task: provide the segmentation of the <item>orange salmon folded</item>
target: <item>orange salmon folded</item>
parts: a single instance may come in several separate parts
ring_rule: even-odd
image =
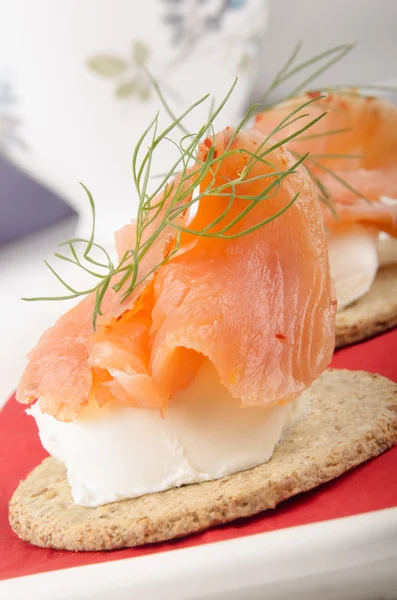
[[[313,126],[308,134],[304,133],[288,143],[288,147],[291,152],[299,154],[310,152],[309,160],[307,166],[313,176],[328,193],[329,199],[337,214],[337,220],[327,206],[323,206],[323,215],[326,226],[331,231],[345,224],[361,224],[374,227],[393,236],[397,236],[397,205],[379,203],[381,195],[397,199],[397,107],[382,99],[362,96],[353,90],[339,93],[329,93],[302,109],[298,114],[308,114],[308,119],[312,119],[327,111],[327,115]],[[256,116],[254,128],[264,133],[270,134],[280,121],[305,102],[320,96],[320,92],[310,92],[302,96],[286,101]],[[275,134],[275,138],[286,137],[289,133],[299,130],[302,119]]]
[[[17,398],[26,404],[41,397],[41,410],[62,421],[74,420],[83,406],[94,400],[101,406],[108,402],[119,402],[131,406],[164,410],[175,394],[191,382],[205,357],[213,363],[224,387],[244,405],[269,406],[292,401],[318,377],[330,362],[333,350],[336,303],[330,274],[323,222],[314,184],[303,166],[298,166],[275,186],[271,195],[246,211],[251,199],[260,195],[276,177],[274,173],[289,170],[297,162],[283,146],[267,153],[264,160],[255,160],[246,181],[239,179],[250,159],[266,138],[260,131],[239,132],[233,140],[233,129],[228,128],[200,145],[197,159],[204,162],[211,147],[219,158],[217,170],[213,168],[198,185],[203,194],[194,217],[188,209],[172,223],[167,224],[140,263],[138,280],[147,276],[124,302],[120,302],[123,290],[116,292],[111,286],[106,293],[95,332],[92,326],[93,296],[89,296],[67,313],[43,335],[29,356],[29,362],[18,387]],[[135,244],[135,226],[133,222],[116,233],[116,246],[120,258]],[[214,195],[211,190],[227,182],[222,194]],[[169,203],[178,184],[176,179],[165,201]],[[208,235],[195,235],[211,224]],[[192,196],[187,184],[184,205]],[[154,223],[143,233],[149,240]],[[257,226],[278,213],[283,213],[261,226]],[[160,261],[170,255],[169,261],[156,268]],[[182,228],[179,242],[175,225]],[[250,234],[239,235],[252,228]]]

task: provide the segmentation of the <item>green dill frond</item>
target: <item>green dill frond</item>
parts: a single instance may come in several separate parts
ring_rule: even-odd
[[[88,238],[71,238],[59,246],[67,248],[68,253],[56,252],[55,256],[58,260],[70,263],[84,271],[91,280],[91,284],[84,289],[77,290],[62,278],[52,266],[46,263],[51,272],[69,293],[54,297],[45,296],[25,299],[30,301],[49,300],[55,301],[76,298],[91,294],[95,296],[93,324],[95,330],[98,318],[102,313],[102,302],[109,287],[120,294],[120,302],[124,302],[144,280],[179,252],[182,231],[197,236],[231,240],[249,234],[277,218],[290,208],[298,197],[298,193],[279,211],[258,223],[236,233],[234,227],[261,202],[274,196],[284,179],[293,173],[307,159],[307,155],[299,156],[291,167],[282,172],[270,163],[271,153],[284,144],[305,133],[325,116],[325,112],[299,127],[297,131],[276,142],[269,142],[271,137],[302,118],[302,110],[320,98],[310,99],[292,111],[258,147],[255,152],[244,151],[248,158],[245,168],[232,180],[217,183],[217,175],[222,161],[233,154],[242,153],[241,149],[233,147],[233,142],[255,113],[257,105],[251,106],[233,132],[224,152],[217,157],[212,143],[204,160],[197,159],[198,147],[206,136],[214,136],[214,121],[230,98],[237,83],[237,78],[217,107],[206,94],[178,116],[167,106],[159,86],[152,80],[172,122],[159,133],[159,112],[155,115],[138,140],[132,157],[132,172],[138,200],[135,246],[127,251],[118,263],[114,263],[106,250],[95,239],[96,210],[93,198],[86,186],[82,185],[91,208],[92,220],[91,232]],[[209,193],[216,196],[222,196],[230,198],[222,214],[198,231],[181,224],[180,217]],[[138,269],[143,259],[167,227],[174,231],[175,243],[170,253],[147,272],[141,274]],[[170,144],[177,149],[177,154],[168,171],[158,177],[154,185],[151,174],[154,157],[159,145]],[[183,124],[184,119],[208,100],[210,105],[207,119],[195,133],[188,133]],[[237,194],[236,190],[239,184],[269,178],[262,192],[257,196]],[[230,220],[225,219],[237,198],[245,201],[244,209]],[[259,162],[269,165],[269,172],[253,176],[252,169]],[[177,143],[174,138],[177,129],[182,129],[182,135]],[[207,178],[210,182],[202,191],[199,185]],[[223,219],[227,224],[222,226]]]

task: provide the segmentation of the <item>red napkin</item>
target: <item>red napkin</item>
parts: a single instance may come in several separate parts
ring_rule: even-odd
[[[268,511],[256,517],[239,521],[176,541],[144,547],[107,552],[79,553],[41,549],[20,541],[10,528],[8,522],[8,501],[19,482],[46,454],[40,444],[33,419],[26,416],[24,412],[25,407],[18,404],[13,396],[0,414],[0,575],[2,579],[106,561],[139,556],[223,540],[288,527],[346,516],[397,506],[397,478],[389,476],[397,471],[397,447],[339,478],[312,491],[288,500],[274,510]],[[338,351],[333,358],[332,366],[339,368],[361,369],[382,374],[397,382],[397,365],[396,361],[397,333],[396,329],[370,341]]]

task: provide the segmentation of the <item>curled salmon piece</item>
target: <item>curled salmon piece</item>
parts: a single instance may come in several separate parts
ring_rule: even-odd
[[[297,201],[279,217],[246,236],[227,239],[199,237],[194,247],[162,268],[155,281],[155,303],[153,311],[151,370],[156,386],[167,397],[175,394],[181,365],[197,367],[196,363],[204,356],[213,361],[222,383],[235,398],[239,398],[244,405],[270,405],[291,401],[312,383],[329,363],[333,350],[335,304],[320,210],[313,185],[304,168],[299,165],[294,173],[285,178],[274,196],[258,203],[254,209],[229,230],[230,235],[235,235],[278,213],[299,192]],[[223,160],[212,187],[229,180],[233,181],[265,138],[258,132],[240,132],[230,146],[233,130],[226,130],[215,137],[216,153],[221,157],[225,150],[241,150]],[[286,150],[280,148],[266,155],[266,162],[257,162],[248,177],[252,180],[236,185],[233,210],[226,218],[231,221],[247,207],[247,201],[237,196],[260,195],[270,181],[259,176],[289,169],[296,162]],[[230,197],[213,196],[209,190],[208,196],[201,199],[197,214],[190,225],[191,230],[200,230],[223,213]],[[202,144],[199,157],[204,160],[208,148]],[[218,225],[218,230],[225,227],[224,218]],[[204,191],[208,182],[204,181],[201,186]]]
[[[317,378],[330,362],[334,346],[335,303],[322,218],[313,183],[307,173],[284,148],[273,149],[260,132],[239,132],[236,136],[230,128],[201,143],[197,160],[205,161],[211,147],[217,160],[200,183],[201,198],[195,215],[182,214],[177,223],[165,227],[162,235],[140,266],[140,272],[151,274],[125,302],[112,290],[102,308],[103,316],[95,333],[87,327],[85,311],[92,299],[88,298],[74,309],[73,318],[65,316],[42,339],[34,351],[18,390],[18,400],[28,402],[39,396],[45,399],[44,410],[60,420],[73,420],[83,405],[95,397],[100,405],[112,401],[164,410],[175,394],[192,380],[205,357],[212,361],[224,386],[244,405],[272,405],[292,401]],[[62,362],[51,351],[48,334],[54,342],[66,339],[68,318],[76,324],[76,336],[82,349],[77,358],[76,347],[62,346]],[[135,226],[129,225],[116,234],[116,244],[120,257],[135,244]],[[158,269],[158,260],[175,246],[176,226],[180,228],[180,249]],[[74,368],[81,381],[69,401],[71,386],[66,382]],[[35,379],[33,375],[45,352],[47,356],[45,378]],[[260,158],[250,162],[260,147]],[[276,182],[278,173],[290,173]],[[273,184],[272,193],[263,194]],[[213,191],[223,185],[222,193]],[[79,332],[78,319],[84,324]]]
[[[28,356],[29,361],[17,388],[17,400],[23,403],[30,403],[40,398],[42,411],[62,421],[73,421],[82,409],[94,397],[101,406],[113,399],[132,406],[161,406],[162,402],[153,386],[148,369],[148,333],[151,323],[153,279],[157,273],[155,269],[147,279],[134,290],[127,302],[122,302],[125,286],[117,293],[110,284],[102,304],[103,314],[99,320],[98,332],[93,331],[92,318],[96,296],[90,295],[63,316],[42,335],[38,343]],[[175,238],[175,230],[167,226],[152,246],[139,266],[138,277],[142,278],[153,269],[168,251],[171,239]],[[130,224],[116,234],[116,246],[120,257],[135,244],[135,224]],[[135,318],[140,324],[134,334],[135,342],[131,345],[130,318]],[[144,241],[150,237],[161,217],[161,212],[154,223],[146,229]],[[176,189],[178,182],[177,177],[171,184]],[[154,201],[161,201],[164,191]],[[167,201],[171,202],[173,198],[172,191]],[[105,357],[110,363],[104,368]],[[187,193],[184,198],[187,202],[190,197]],[[146,344],[145,357],[142,351]]]
[[[94,297],[90,296],[83,299],[79,304],[64,315],[50,328],[42,335],[36,346],[28,355],[29,361],[22,376],[17,389],[17,399],[24,403],[30,403],[41,397],[41,411],[54,415],[61,421],[73,420],[84,405],[88,404],[90,394],[93,383],[93,374],[88,362],[88,354],[86,344],[87,340],[92,332],[92,312],[94,308]]]
[[[274,135],[275,139],[281,139],[298,130],[305,122],[305,118],[311,120],[327,111],[327,115],[307,131],[288,143],[289,151],[300,154],[310,152],[308,167],[311,173],[329,193],[329,201],[334,207],[338,216],[337,220],[327,206],[323,206],[323,213],[326,226],[331,230],[345,223],[370,225],[397,237],[397,205],[380,205],[379,200],[382,195],[397,199],[397,107],[382,99],[362,96],[352,89],[342,93],[330,93],[302,109],[298,114],[308,114],[308,116],[297,121]],[[254,128],[264,133],[270,134],[281,120],[307,101],[320,96],[320,92],[311,92],[281,104],[256,116]],[[359,192],[364,198],[359,197],[355,191]]]

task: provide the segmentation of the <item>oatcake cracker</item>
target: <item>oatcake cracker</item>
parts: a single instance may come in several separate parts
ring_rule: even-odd
[[[336,324],[336,349],[372,337],[397,325],[397,265],[388,265],[379,269],[374,282],[368,293],[363,296],[350,306],[337,313]]]
[[[330,480],[391,447],[397,440],[397,385],[385,378],[360,371],[336,370],[329,369],[315,382],[309,392],[312,398],[310,412],[290,429],[276,448],[273,456],[269,462],[249,470],[215,481],[200,483],[94,508],[84,508],[73,503],[63,464],[52,458],[46,458],[19,486],[11,499],[9,516],[12,528],[20,538],[39,546],[81,551],[108,550],[162,541],[182,536],[242,517],[246,517],[274,507],[283,500]]]

